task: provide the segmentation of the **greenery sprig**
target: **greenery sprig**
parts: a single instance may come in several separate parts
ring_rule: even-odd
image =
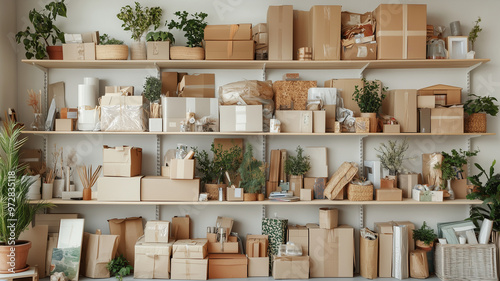
[[[422,241],[424,244],[429,246],[437,237],[432,228],[428,227],[425,221],[424,220],[422,227],[418,229],[413,230],[413,239]]]
[[[155,31],[159,27],[161,23],[161,19],[163,11],[160,7],[142,7],[139,2],[135,2],[135,9],[128,5],[122,7],[119,14],[117,14],[117,18],[123,21],[122,27],[126,31],[131,31],[132,33],[131,38],[136,41],[140,41],[143,35],[148,31],[151,26],[153,26]]]
[[[185,32],[185,37],[187,40],[187,47],[202,47],[202,43],[204,38],[204,30],[207,24],[204,20],[208,15],[202,12],[189,15],[185,10],[184,12],[178,11],[173,14],[178,17],[178,21],[171,20],[168,24],[168,29],[177,29],[181,30]],[[192,18],[187,18],[189,16]]]
[[[121,256],[116,257],[109,262],[106,267],[110,272],[110,276],[115,276],[118,280],[122,281],[124,276],[126,276],[130,275],[133,268],[122,254]]]
[[[239,168],[241,161],[241,156],[242,150],[238,145],[234,145],[228,150],[224,150],[221,144],[216,146],[213,142],[210,150],[214,156],[210,159],[208,152],[204,150],[200,151],[196,147],[192,148],[195,153],[195,157],[197,161],[198,169],[202,174],[202,178],[201,179],[202,183],[215,184],[215,183],[219,184],[223,182],[225,172],[227,171],[232,179],[235,177],[237,169]]]
[[[409,147],[408,141],[405,138],[401,143],[397,140],[394,141],[390,140],[388,141],[388,145],[384,143],[381,143],[380,147],[375,149],[378,152],[377,157],[381,162],[382,167],[390,171],[397,172],[401,172],[403,163],[405,160],[409,160],[410,158],[405,157],[405,153]]]
[[[481,22],[481,18],[479,16],[478,18],[475,22],[475,23],[469,34],[468,39],[471,43],[471,48],[474,49],[474,44],[478,37],[478,35],[482,30],[482,29],[479,24]]]
[[[296,148],[296,150],[297,156],[292,156],[291,154],[285,162],[285,166],[284,169],[286,174],[297,176],[299,176],[303,175],[309,171],[311,167],[310,162],[310,157],[308,156],[304,156],[303,154],[304,150],[302,149],[300,145]]]
[[[146,41],[150,42],[153,41],[170,41],[172,44],[175,43],[175,39],[172,33],[163,31],[159,31],[155,32],[149,32],[146,36]]]
[[[99,36],[100,40],[99,40],[100,45],[123,45],[124,43],[124,42],[115,38],[111,38],[108,34],[103,34]]]
[[[386,97],[385,93],[388,89],[387,87],[383,87],[380,89],[379,81],[376,80],[372,81],[367,81],[364,77],[362,80],[364,85],[361,90],[356,84],[352,99],[357,103],[362,113],[378,113],[382,104],[383,99]],[[383,92],[380,95],[380,90]]]
[[[237,172],[241,175],[240,187],[244,189],[245,193],[258,193],[265,184],[265,171],[264,173],[265,166],[263,162],[255,159],[253,156],[253,148],[251,144],[247,144],[246,147],[242,162]]]
[[[442,180],[448,180],[456,179],[458,173],[463,173],[463,165],[467,164],[467,159],[470,157],[477,156],[479,150],[471,151],[465,151],[461,149],[458,152],[456,149],[452,149],[451,154],[444,152],[440,152],[443,156],[443,160],[441,164],[437,164],[433,169],[440,169],[442,172]],[[442,188],[447,183],[444,181],[442,183]]]
[[[470,115],[476,113],[485,113],[492,116],[496,116],[499,111],[499,106],[493,102],[498,100],[494,97],[487,96],[483,97],[478,96],[474,94],[469,95],[470,98],[465,102],[464,107],[465,112]]]
[[[156,77],[150,76],[148,76],[145,82],[143,87],[144,89],[143,93],[146,98],[151,102],[154,103],[154,102],[158,102],[161,96],[162,83],[160,79]]]

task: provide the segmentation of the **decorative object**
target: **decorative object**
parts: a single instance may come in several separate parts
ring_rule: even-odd
[[[347,188],[347,196],[348,200],[353,201],[371,201],[373,200],[374,188],[373,184],[369,181],[354,181],[350,183],[349,184]]]
[[[417,249],[418,248],[425,249],[432,248],[433,246],[434,241],[437,237],[435,234],[433,229],[427,226],[426,222],[424,220],[422,227],[419,229],[414,229],[413,232],[413,238],[416,242]]]
[[[205,56],[205,52],[203,48],[204,30],[207,24],[204,20],[208,15],[203,12],[192,14],[190,19],[188,19],[189,14],[185,11],[177,11],[174,15],[178,17],[178,21],[171,20],[168,24],[168,29],[178,29],[185,32],[185,37],[187,40],[187,47],[177,46],[170,47],[170,58],[174,60],[179,60],[183,59],[188,60],[203,60]]]
[[[433,169],[439,169],[443,173],[441,178],[446,181],[446,186],[444,186],[444,181],[441,183],[440,190],[446,190],[450,195],[450,199],[454,200],[454,193],[451,187],[451,180],[455,179],[459,179],[459,175],[464,172],[463,166],[467,164],[467,159],[470,157],[476,156],[479,150],[471,151],[465,151],[461,149],[458,151],[452,148],[451,154],[445,153],[447,152],[442,152],[443,159],[442,163],[435,165]]]
[[[466,36],[448,36],[447,40],[449,59],[466,59],[467,57],[467,53],[469,52],[468,47],[468,37]]]
[[[381,145],[378,149],[374,149],[378,152],[377,157],[380,161],[383,168],[389,170],[389,174],[390,178],[397,178],[397,173],[402,171],[403,167],[403,162],[411,158],[405,157],[405,153],[408,149],[409,145],[406,138],[402,142],[389,140],[388,145],[382,142]]]
[[[289,155],[287,160],[285,161],[285,165],[284,169],[285,173],[290,176],[289,183],[290,181],[290,191],[293,191],[294,196],[300,196],[300,191],[303,187],[303,179],[304,175],[310,170],[311,166],[310,161],[310,157],[303,155],[304,151],[299,145],[296,149],[297,156]]]
[[[493,102],[497,101],[496,97],[487,96],[481,97],[470,93],[469,98],[464,105],[464,110],[467,114],[465,118],[465,133],[487,133],[487,120],[486,115],[496,116],[499,111],[499,106]]]
[[[382,105],[382,101],[386,96],[384,93],[389,89],[386,87],[382,87],[379,81],[375,80],[371,81],[367,81],[364,77],[363,80],[362,78],[364,86],[361,90],[356,84],[352,99],[357,103],[360,109],[361,113],[361,117],[366,117],[370,118],[370,133],[377,132],[378,121],[377,120],[377,115]]]
[[[260,193],[261,190],[265,183],[265,166],[263,162],[253,158],[253,148],[251,144],[247,144],[240,167],[238,168],[238,172],[241,176],[240,187],[244,189],[244,201],[255,201],[257,196],[253,195],[245,196],[246,193],[253,194]]]
[[[480,21],[481,23],[481,19],[479,16],[477,20],[476,20],[474,25],[469,34],[468,39],[471,45],[471,49],[473,52],[474,48],[474,45],[478,37],[478,35],[482,30],[482,29],[479,25]]]
[[[36,9],[30,10],[28,18],[33,27],[32,31],[29,25],[24,31],[20,31],[14,36],[18,44],[23,42],[26,52],[25,54],[27,59],[45,59],[48,54],[49,59],[55,59],[62,60],[62,46],[48,46],[50,38],[52,45],[54,45],[59,41],[65,44],[64,34],[54,23],[58,16],[66,17],[67,9],[64,0],[59,1],[53,1],[46,5],[43,10],[37,11]]]
[[[106,266],[106,267],[110,272],[111,276],[115,276],[118,280],[122,281],[124,276],[126,276],[130,275],[133,268],[125,258],[123,255],[118,255],[120,256],[116,257],[109,262]]]
[[[125,45],[123,41],[113,38],[111,38],[108,34],[104,34],[100,36],[100,44],[96,46],[96,60],[127,60],[129,55],[129,49],[127,45]]]
[[[29,128],[33,131],[43,131],[44,129],[43,122],[43,118],[41,110],[41,89],[38,94],[34,92],[34,90],[30,89],[32,90],[28,90],[28,100],[27,102],[29,107],[33,108],[34,120],[31,124],[31,128]]]
[[[101,171],[102,167],[101,165],[98,166],[94,172],[93,173],[92,164],[88,169],[84,164],[84,166],[77,167],[79,176],[84,188],[83,193],[83,200],[91,200],[92,198],[92,192],[91,188],[94,186],[98,179]]]
[[[146,35],[147,47],[147,60],[170,60],[170,52],[169,52],[171,44],[175,43],[175,39],[172,33],[163,31],[159,31],[155,32],[150,32]]]

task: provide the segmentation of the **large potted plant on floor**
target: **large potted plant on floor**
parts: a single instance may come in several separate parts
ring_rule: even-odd
[[[107,34],[100,35],[99,45],[96,45],[96,60],[127,60],[129,55],[129,49],[127,45],[125,45],[123,41],[111,37]]]
[[[131,45],[131,60],[147,60],[146,44],[144,40],[144,36],[152,25],[155,31],[161,24],[162,10],[160,7],[142,7],[139,2],[135,2],[135,8],[132,8],[129,4],[121,8],[120,13],[116,16],[123,22],[122,26],[125,31],[129,31],[132,33],[131,37],[134,41]]]
[[[171,20],[168,24],[168,29],[178,29],[184,32],[187,40],[187,46],[172,46],[170,49],[170,58],[173,60],[203,60],[205,56],[205,53],[203,48],[204,30],[207,24],[204,20],[208,15],[202,12],[189,15],[187,11],[177,11],[174,15],[178,17],[178,21]]]
[[[464,110],[466,114],[465,121],[465,133],[487,133],[487,115],[496,116],[499,111],[499,106],[493,102],[498,100],[494,97],[487,96],[483,97],[471,94],[467,100],[464,105]]]
[[[454,199],[454,194],[453,190],[451,186],[451,180],[459,178],[456,176],[464,172],[463,168],[467,163],[467,159],[470,157],[476,156],[479,150],[471,151],[465,151],[461,149],[458,152],[456,149],[452,149],[451,154],[445,152],[441,152],[443,159],[442,163],[436,165],[433,169],[440,169],[442,173],[442,178],[443,180],[441,186],[440,185],[441,190],[446,190],[449,194],[449,199]]]
[[[146,35],[147,47],[147,60],[170,60],[170,45],[175,43],[175,39],[172,33],[163,31],[159,31],[155,32],[150,32]]]
[[[241,179],[239,187],[244,189],[244,201],[253,201],[257,200],[257,193],[260,193],[262,188],[265,183],[265,166],[263,162],[258,160],[253,157],[253,148],[251,144],[247,144],[245,150],[242,162],[238,170],[241,177]]]
[[[36,203],[30,204],[28,197],[29,188],[33,181],[30,177],[24,176],[27,165],[19,163],[21,147],[26,143],[27,138],[21,138],[23,127],[17,123],[11,122],[7,117],[0,131],[0,200],[1,204],[0,209],[1,214],[0,219],[0,242],[0,263],[0,273],[12,273],[22,271],[27,269],[26,263],[28,252],[31,247],[31,242],[18,240],[19,236],[30,224],[36,212],[53,205],[42,203]]]
[[[302,155],[304,151],[299,145],[296,149],[297,156],[290,155],[286,161],[285,160],[285,165],[284,169],[286,174],[289,175],[290,191],[293,191],[294,196],[300,196],[300,190],[303,186],[303,178],[304,174],[310,170],[311,166],[309,161],[310,157]]]
[[[377,120],[377,115],[382,105],[382,101],[386,96],[384,93],[389,89],[386,87],[381,88],[380,81],[375,80],[373,81],[368,81],[363,77],[363,83],[365,85],[361,89],[357,86],[355,86],[355,90],[353,94],[353,100],[358,104],[361,113],[361,117],[366,117],[370,119],[370,133],[374,133],[377,132],[378,121]]]
[[[28,18],[32,25],[33,29],[29,26],[23,31],[19,31],[15,36],[17,43],[23,43],[26,51],[25,55],[27,59],[45,59],[48,54],[49,59],[59,60],[63,60],[62,46],[54,46],[59,41],[65,44],[64,34],[54,23],[54,22],[58,16],[66,17],[67,9],[63,0],[59,1],[54,1],[46,5],[43,10],[37,11],[36,9],[30,10]],[[52,46],[48,43],[51,42]]]

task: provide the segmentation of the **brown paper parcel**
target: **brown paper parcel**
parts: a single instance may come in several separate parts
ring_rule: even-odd
[[[123,219],[112,219],[108,220],[111,235],[119,235],[120,239],[118,249],[118,254],[123,254],[130,264],[134,264],[135,254],[135,244],[139,237],[143,236],[144,232],[143,233],[142,217],[130,217]]]
[[[441,185],[442,181],[442,173],[440,169],[435,169],[435,166],[441,164],[443,160],[442,154],[438,153],[433,153],[429,154],[422,154],[422,170],[423,182],[430,185],[437,186]]]
[[[411,278],[415,278],[424,279],[429,277],[429,271],[427,258],[427,254],[425,251],[421,250],[410,251],[410,276]]]
[[[167,243],[169,242],[170,230],[170,222],[168,221],[148,221],[146,224],[144,232],[145,232],[144,242],[149,243]]]
[[[149,279],[170,279],[170,259],[173,243],[146,243],[143,236],[137,242],[135,246],[134,278]]]
[[[272,274],[275,279],[309,279],[310,258],[307,256],[285,256],[279,257],[275,256],[273,263],[273,270]]]
[[[307,101],[308,97],[308,88],[317,88],[317,81],[276,81],[273,85],[273,89],[275,93],[275,107],[277,110],[284,109],[302,110],[306,110]]]
[[[84,264],[82,269],[85,276],[91,278],[110,278],[110,271],[106,268],[108,263],[116,256],[120,240],[120,236],[116,235],[107,235],[84,233],[84,240],[83,244],[86,245],[85,249],[85,253],[82,257],[84,256],[83,263]]]
[[[339,193],[354,177],[358,173],[358,168],[356,164],[351,162],[344,162],[340,167],[329,180],[325,189],[324,194],[328,199],[332,200],[336,198]]]
[[[202,259],[206,258],[207,254],[207,239],[186,239],[182,240],[179,240],[174,243],[173,248],[173,258],[178,259]]]
[[[371,240],[364,238],[360,235],[360,275],[365,278],[369,279],[373,279],[377,278],[378,274],[378,245],[379,243],[378,238],[378,234],[376,240]]]

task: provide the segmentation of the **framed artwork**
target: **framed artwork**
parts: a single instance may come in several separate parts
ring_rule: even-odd
[[[448,51],[449,55],[449,59],[465,59],[467,58],[468,48],[468,36],[449,36],[447,39]]]

